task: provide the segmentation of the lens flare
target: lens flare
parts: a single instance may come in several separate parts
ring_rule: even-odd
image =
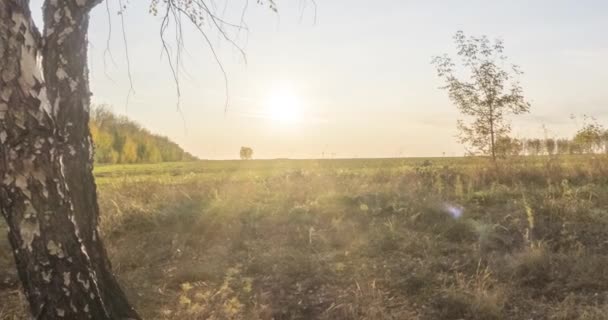
[[[459,219],[462,215],[464,210],[460,207],[454,206],[447,204],[445,204],[444,207],[446,211],[451,217],[455,219]]]

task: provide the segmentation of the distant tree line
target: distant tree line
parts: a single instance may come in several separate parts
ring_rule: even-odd
[[[96,106],[91,108],[90,121],[90,128],[95,148],[94,157],[95,163],[108,164],[156,163],[163,162],[189,161],[197,159],[182,149],[179,145],[173,142],[166,137],[154,134],[124,116],[118,116],[111,112],[107,106]]]
[[[576,154],[593,154],[604,153],[608,154],[608,129],[606,129],[598,123],[590,123],[585,125],[571,138],[533,138],[519,139],[508,137],[499,137],[496,144],[497,154],[502,157],[517,155],[541,155]]]

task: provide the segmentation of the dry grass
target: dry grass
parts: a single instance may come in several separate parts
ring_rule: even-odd
[[[146,319],[602,319],[608,309],[608,168],[608,158],[568,157],[557,159],[516,159],[500,165],[498,171],[481,159],[284,161],[210,162],[148,166],[101,167],[97,171],[103,216],[102,227],[114,266],[133,303]],[[9,272],[13,285],[0,288],[0,319],[17,319],[25,313],[15,292],[14,273]],[[0,243],[0,270],[11,269],[7,243]],[[453,208],[462,210],[462,215],[455,218]]]

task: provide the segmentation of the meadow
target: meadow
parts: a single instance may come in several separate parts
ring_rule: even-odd
[[[145,319],[557,319],[607,319],[608,307],[608,156],[517,157],[494,164],[483,158],[210,161],[141,165],[98,166],[95,170],[102,212],[101,227],[114,269],[132,302]],[[0,242],[0,319],[27,319],[8,243],[3,237]]]

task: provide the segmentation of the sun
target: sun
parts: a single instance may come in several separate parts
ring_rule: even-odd
[[[291,124],[299,122],[302,117],[302,103],[298,96],[289,90],[281,89],[282,90],[277,90],[270,95],[266,103],[266,117],[277,123],[286,124]]]

